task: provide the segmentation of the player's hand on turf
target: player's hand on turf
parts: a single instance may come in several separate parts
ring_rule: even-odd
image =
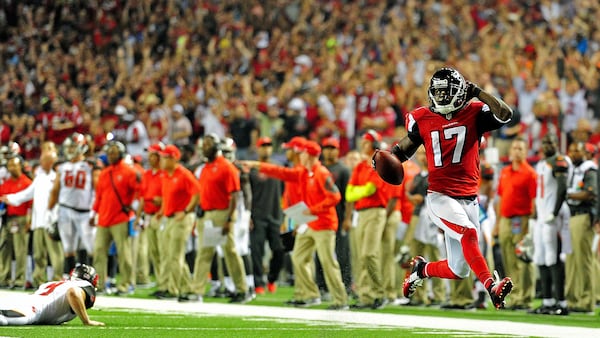
[[[104,326],[106,325],[102,322],[91,320],[89,322],[84,325],[91,326]]]

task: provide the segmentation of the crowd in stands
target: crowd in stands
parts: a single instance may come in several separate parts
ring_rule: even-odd
[[[530,157],[538,152],[540,135],[550,132],[569,134],[578,130],[599,140],[596,120],[600,111],[600,30],[596,18],[600,5],[593,1],[276,1],[260,1],[82,1],[58,2],[16,1],[0,4],[0,98],[1,108],[0,141],[5,145],[10,139],[22,145],[25,158],[37,158],[41,142],[48,139],[59,144],[74,131],[92,135],[97,147],[105,144],[107,132],[130,145],[161,140],[183,146],[212,131],[221,136],[232,135],[243,158],[255,156],[254,142],[257,136],[273,136],[277,145],[299,135],[316,140],[332,135],[341,140],[342,156],[355,145],[355,136],[371,127],[390,139],[402,133],[405,112],[426,102],[427,79],[439,65],[454,65],[468,78],[512,104],[519,114],[516,125],[495,135],[500,141],[521,133],[531,142]]]
[[[387,1],[299,0],[201,1],[77,0],[68,2],[7,1],[0,4],[0,145],[17,143],[25,160],[38,160],[45,140],[60,145],[74,131],[89,136],[90,154],[98,151],[111,140],[122,141],[136,162],[145,163],[149,157],[146,148],[159,142],[176,145],[181,151],[181,162],[191,168],[203,152],[195,144],[206,135],[234,139],[238,160],[257,159],[257,142],[262,136],[272,140],[275,160],[285,161],[283,145],[298,135],[319,143],[333,136],[342,157],[354,151],[367,130],[374,130],[389,144],[405,134],[406,113],[426,103],[430,76],[441,66],[452,66],[486,91],[502,98],[515,111],[512,123],[487,136],[483,146],[498,150],[486,154],[488,162],[508,162],[509,148],[515,138],[525,138],[530,163],[539,160],[543,136],[550,133],[559,137],[562,154],[573,140],[600,145],[600,22],[600,3],[596,1],[466,1]],[[382,299],[365,297],[363,305],[382,306]]]

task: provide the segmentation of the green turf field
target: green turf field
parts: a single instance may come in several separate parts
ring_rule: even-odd
[[[401,329],[388,327],[374,326],[344,325],[310,321],[274,320],[269,318],[251,317],[226,317],[168,314],[156,314],[139,312],[133,313],[122,311],[101,311],[95,310],[89,312],[94,319],[107,323],[107,327],[100,328],[94,327],[85,327],[79,322],[75,320],[67,324],[59,326],[37,326],[0,328],[1,335],[6,336],[33,337],[284,337],[288,338],[297,337],[398,337],[463,336],[464,332],[458,332],[452,333],[422,329]],[[469,334],[470,338],[478,336]],[[485,337],[482,333],[479,337]]]
[[[78,319],[59,326],[0,327],[0,336],[22,337],[193,337],[355,337],[498,337],[502,336],[467,331],[468,327],[451,330],[437,330],[421,328],[394,327],[375,323],[371,324],[353,324],[311,319],[285,319],[261,317],[260,312],[241,317],[195,313],[185,313],[185,311],[165,312],[161,308],[148,310],[94,309],[89,310],[90,318],[106,323],[107,327],[84,327]],[[442,310],[435,307],[407,307],[389,306],[382,310],[363,310],[370,313],[381,313],[419,316],[420,325],[441,317],[450,318],[490,320],[497,321],[498,325],[505,325],[509,322],[543,324],[590,328],[597,328],[600,337],[600,319],[597,312],[593,315],[574,314],[564,317],[536,315],[530,315],[520,311],[497,311],[492,309],[472,311]],[[282,306],[285,301],[292,298],[292,287],[280,287],[277,293],[261,295],[250,304],[254,306]],[[153,289],[139,290],[128,299],[148,299]],[[206,298],[204,303],[226,303],[227,299]],[[109,297],[113,300],[119,300],[119,297],[102,295],[98,297]],[[314,308],[323,309],[327,307],[329,302]],[[167,304],[177,304],[176,300],[169,300]],[[194,307],[192,302],[186,305]],[[524,336],[536,336],[528,334]]]

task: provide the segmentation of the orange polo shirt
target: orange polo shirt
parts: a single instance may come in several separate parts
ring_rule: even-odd
[[[369,182],[372,182],[376,187],[376,192],[370,196],[362,198],[355,202],[354,206],[356,210],[359,210],[376,207],[385,208],[387,205],[387,201],[388,195],[385,190],[385,186],[387,183],[381,179],[377,173],[371,166],[370,159],[361,162],[357,164],[353,171],[348,184],[356,186],[361,186],[365,185]]]
[[[13,178],[12,176],[6,179],[2,185],[0,185],[0,195],[4,195],[18,192],[23,190],[29,186],[32,181],[25,174],[21,174],[18,178]],[[17,206],[7,205],[7,216],[25,216],[32,207],[32,201],[27,201]]]
[[[297,183],[300,189],[298,194],[308,207],[311,213],[317,217],[317,219],[308,223],[309,228],[317,231],[324,230],[329,230],[336,231],[338,227],[338,219],[335,207],[341,199],[341,195],[335,184],[333,177],[329,170],[318,161],[312,168],[310,172],[305,168],[301,166],[292,168],[288,168],[268,163],[260,163],[260,172],[284,181]]]
[[[241,190],[240,177],[239,170],[229,161],[222,156],[217,156],[214,161],[206,163],[202,171],[199,179],[200,187],[200,204],[203,210],[207,211],[214,210],[223,210],[228,209],[231,197],[231,193]]]
[[[140,186],[140,195],[144,201],[144,206],[143,210],[145,214],[150,215],[154,214],[160,209],[160,205],[154,204],[154,198],[158,196],[162,196],[162,178],[164,174],[163,170],[148,169],[143,173],[142,180]]]
[[[292,206],[298,203],[303,200],[303,196],[301,194],[302,189],[302,185],[300,182],[290,181],[285,181],[283,195],[283,201],[282,206],[284,209],[288,207]],[[304,170],[304,167],[299,164],[291,168],[300,172]]]
[[[526,162],[524,162],[517,171],[513,170],[512,164],[507,165],[501,170],[498,184],[497,193],[501,197],[500,212],[500,216],[510,218],[509,217],[530,215],[532,211],[532,207],[536,196],[537,179],[537,175],[533,167]]]
[[[185,211],[193,195],[198,194],[200,189],[197,179],[194,176],[192,172],[180,164],[177,164],[171,176],[166,170],[161,176],[163,204],[163,216],[170,217],[178,212]]]
[[[96,192],[93,210],[97,212],[98,218],[97,226],[108,227],[124,222],[128,222],[130,218],[130,214],[123,212],[122,204],[130,207],[139,187],[139,176],[135,170],[121,160],[116,164],[107,166],[100,173],[96,187]]]

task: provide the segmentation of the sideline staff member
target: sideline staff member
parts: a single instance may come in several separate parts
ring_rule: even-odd
[[[161,159],[161,165],[164,171],[162,182],[162,206],[156,215],[157,219],[163,216],[167,217],[166,226],[163,232],[163,246],[167,250],[162,258],[160,271],[167,279],[167,292],[163,292],[157,295],[158,298],[170,298],[178,295],[179,302],[201,300],[197,295],[190,293],[191,281],[189,268],[185,261],[185,251],[186,243],[191,233],[195,218],[195,208],[198,203],[199,193],[198,182],[190,171],[180,164],[181,153],[175,145],[168,145],[160,151]]]

